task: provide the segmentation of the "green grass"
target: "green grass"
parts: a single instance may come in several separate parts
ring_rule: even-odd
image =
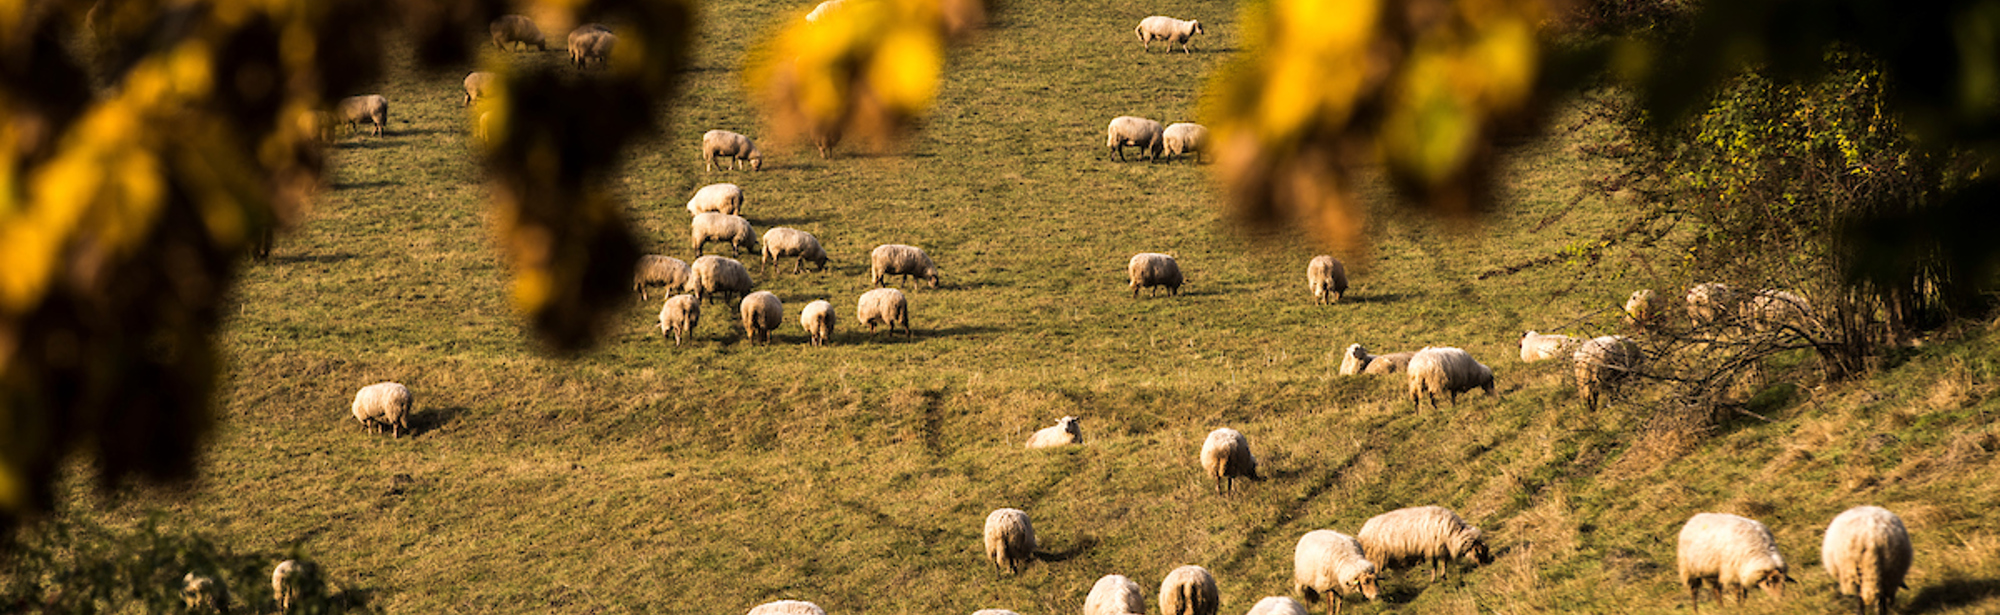
[[[1996,334],[1977,324],[1947,334],[1872,379],[1828,387],[1777,369],[1768,378],[1800,385],[1764,412],[1774,423],[1741,419],[1702,439],[1649,429],[1643,408],[1623,403],[1587,414],[1560,365],[1518,363],[1515,340],[1619,302],[1635,287],[1684,288],[1666,254],[1616,247],[1593,267],[1568,262],[1480,280],[1478,274],[1593,240],[1638,214],[1592,197],[1571,208],[1578,181],[1604,171],[1572,150],[1592,129],[1510,149],[1497,212],[1477,227],[1453,228],[1400,212],[1370,183],[1372,252],[1346,256],[1355,285],[1340,306],[1311,306],[1302,270],[1319,248],[1298,232],[1250,232],[1231,223],[1205,166],[1109,161],[1102,126],[1116,114],[1191,121],[1203,78],[1242,47],[1233,10],[1185,0],[1084,4],[1014,0],[952,62],[939,101],[921,132],[893,153],[767,151],[765,171],[704,174],[695,153],[699,133],[715,127],[760,134],[734,70],[754,36],[809,3],[708,3],[695,60],[665,133],[634,148],[618,187],[649,250],[687,259],[685,199],[701,184],[739,182],[758,232],[778,224],[814,232],[834,259],[827,274],[753,276],[786,303],[786,324],[769,347],[746,346],[727,307],[710,306],[691,345],[676,348],[653,329],[659,304],[634,302],[596,351],[568,362],[538,356],[504,295],[509,276],[490,238],[482,179],[468,147],[456,70],[432,75],[396,65],[379,91],[392,101],[390,135],[342,140],[330,189],[269,263],[248,268],[221,343],[231,368],[200,479],[188,489],[127,488],[108,500],[91,491],[89,467],[75,468],[59,520],[123,529],[157,514],[163,533],[199,535],[240,556],[305,552],[352,603],[390,613],[733,613],[777,598],[815,601],[833,613],[1075,613],[1096,578],[1117,572],[1149,587],[1179,564],[1203,564],[1220,579],[1225,614],[1290,591],[1292,545],[1312,528],[1354,532],[1369,516],[1402,506],[1445,504],[1485,529],[1500,559],[1457,582],[1428,586],[1414,573],[1388,582],[1385,600],[1350,612],[1666,612],[1687,608],[1674,578],[1673,533],[1695,511],[1737,511],[1770,524],[1800,581],[1783,602],[1754,598],[1744,613],[1819,613],[1839,608],[1817,559],[1818,530],[1843,508],[1873,502],[1900,512],[1919,547],[1904,612],[1989,612],[2000,607],[2000,513],[1994,513]],[[1503,400],[1473,396],[1445,409],[1411,412],[1397,380],[1335,377],[1342,348],[1358,341],[1379,352],[1455,344],[1495,368]],[[917,336],[907,341],[855,330],[852,304],[867,287],[866,251],[886,242],[922,245],[944,270],[942,289],[908,289]],[[990,509],[1028,510],[1049,556],[1017,577],[998,575],[982,556],[978,531]],[[1225,425],[1245,432],[1271,479],[1216,497],[1194,458],[1206,432]],[[417,396],[419,434],[398,440],[366,434],[347,413],[354,390],[382,379],[406,382]],[[1125,259],[1143,250],[1175,253],[1190,280],[1181,297],[1132,300],[1125,287]],[[1203,20],[1198,54],[1141,54],[1130,27],[1151,13]],[[1020,449],[1028,434],[1064,415],[1082,416],[1086,445],[1052,452]],[[841,321],[832,346],[807,347],[796,311],[819,297],[831,300]],[[231,568],[222,575],[241,600],[269,611],[267,580]],[[1611,326],[1600,316],[1563,332],[1595,334]],[[560,63],[556,50],[512,61]]]

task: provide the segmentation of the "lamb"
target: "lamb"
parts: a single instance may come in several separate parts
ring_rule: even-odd
[[[1677,564],[1680,581],[1689,589],[1694,608],[1699,609],[1699,591],[1705,581],[1714,585],[1717,604],[1721,604],[1725,590],[1734,596],[1739,604],[1747,598],[1747,589],[1753,586],[1760,587],[1774,597],[1782,599],[1784,582],[1790,581],[1787,566],[1768,528],[1757,521],[1734,515],[1718,513],[1700,513],[1691,517],[1679,534],[1677,545]]]
[[[904,276],[904,284],[908,284],[912,276],[926,280],[929,287],[935,289],[939,281],[938,269],[932,260],[921,248],[900,244],[883,244],[873,249],[870,254],[871,266],[871,275],[874,286],[881,287],[886,276],[899,274]]]
[[[373,124],[373,136],[381,136],[388,121],[388,104],[385,97],[378,95],[367,95],[344,98],[336,104],[336,113],[340,122],[347,124],[351,131],[358,131],[358,123],[365,121]]]
[[[311,571],[309,564],[295,560],[285,560],[275,566],[272,576],[272,584],[273,594],[280,607],[280,612],[289,612],[301,597]]]
[[[776,295],[767,291],[757,291],[746,296],[739,306],[742,325],[749,340],[754,345],[760,340],[766,344],[770,344],[770,332],[782,325],[783,303]]]
[[[706,163],[706,171],[713,171],[717,169],[716,158],[721,157],[729,158],[731,170],[740,170],[739,162],[747,161],[753,171],[761,170],[762,160],[761,154],[747,136],[734,132],[722,130],[710,130],[703,134],[700,152]]]
[[[1715,283],[1702,283],[1691,288],[1686,295],[1687,310],[1692,321],[1696,327],[1712,324],[1727,318],[1737,302],[1735,291],[1726,285]]]
[[[731,215],[741,215],[740,210],[744,201],[743,192],[738,185],[731,183],[717,183],[704,186],[695,193],[687,203],[686,207],[691,216],[706,212],[716,212]]]
[[[983,540],[987,557],[999,568],[1003,568],[1012,573],[1018,574],[1019,570],[1033,560],[1038,546],[1033,528],[1026,513],[1018,509],[1004,508],[992,511],[985,521]]]
[[[1318,255],[1310,260],[1306,274],[1309,291],[1313,294],[1316,304],[1337,303],[1343,296],[1348,286],[1348,282],[1344,266],[1339,260],[1330,255]]]
[[[808,335],[810,344],[814,346],[824,346],[835,329],[835,320],[831,303],[824,300],[816,300],[811,302],[802,310],[800,318],[802,327]]]
[[[618,41],[618,37],[608,31],[586,32],[580,36],[573,36],[569,43],[573,66],[579,70],[586,69],[593,60],[601,68],[606,67]]]
[[[1274,596],[1267,596],[1259,601],[1248,611],[1247,615],[1308,615],[1304,607],[1295,600],[1288,597]]]
[[[897,324],[902,324],[907,336],[914,337],[911,328],[907,300],[901,291],[891,288],[877,288],[865,293],[858,299],[856,323],[867,326],[872,335],[877,324],[886,324],[892,336]]]
[[[351,411],[354,417],[364,425],[379,433],[383,426],[390,426],[393,437],[399,438],[401,432],[409,429],[407,420],[412,411],[413,400],[410,392],[403,384],[392,382],[382,382],[362,388],[357,394],[352,404]]]
[[[670,334],[677,346],[681,345],[684,337],[691,337],[693,329],[697,326],[700,318],[700,302],[692,295],[683,294],[671,297],[666,300],[659,315],[659,327],[664,338]]]
[[[1084,602],[1083,615],[1146,615],[1143,591],[1140,586],[1125,576],[1114,574],[1101,577],[1093,586]]]
[[[751,609],[747,615],[826,615],[825,610],[814,603],[794,600],[781,600],[760,605]]]
[[[521,15],[503,15],[492,22],[489,28],[492,40],[497,49],[504,51],[513,51],[517,42],[522,50],[531,45],[542,51],[546,51],[545,41],[541,32],[531,19]]]
[[[471,73],[464,79],[463,84],[466,94],[464,105],[469,106],[478,99],[491,98],[498,94],[499,80],[498,74],[480,71]]]
[[[767,269],[785,257],[796,257],[794,273],[803,273],[805,261],[814,261],[816,272],[824,272],[829,259],[817,238],[807,232],[785,227],[768,229],[763,237],[762,264]]]
[[[1651,328],[1659,324],[1663,309],[1655,292],[1649,289],[1642,289],[1632,293],[1623,307],[1625,314],[1624,318],[1627,323],[1641,328]]]
[[[1644,355],[1637,345],[1624,336],[1600,336],[1586,342],[1573,353],[1575,385],[1585,400],[1589,410],[1596,411],[1600,393],[1611,391],[1643,365]]]
[[[1174,257],[1160,253],[1142,253],[1132,256],[1128,263],[1128,275],[1133,298],[1136,299],[1141,288],[1147,288],[1149,297],[1156,297],[1157,287],[1167,287],[1173,296],[1178,296],[1178,292],[1184,281],[1182,273]]]
[[[1568,350],[1577,344],[1578,338],[1557,334],[1541,334],[1529,329],[1519,341],[1521,362],[1536,362],[1551,359],[1568,354]]]
[[[730,258],[712,255],[705,255],[698,258],[691,266],[691,271],[686,284],[682,289],[693,294],[697,302],[706,300],[712,296],[728,294],[740,297],[749,293],[754,285],[745,267],[740,262]]]
[[[1841,595],[1858,597],[1857,614],[1866,615],[1871,605],[1881,615],[1886,615],[1897,591],[1906,587],[1904,582],[1913,558],[1913,548],[1903,521],[1892,512],[1876,506],[1857,506],[1837,515],[1826,530],[1822,548],[1822,562]]]
[[[1435,397],[1447,393],[1455,407],[1457,394],[1476,388],[1482,389],[1490,396],[1497,396],[1491,369],[1473,359],[1470,354],[1461,349],[1450,347],[1427,347],[1417,352],[1410,360],[1407,369],[1409,373],[1408,391],[1415,407],[1421,409],[1422,399],[1429,399],[1433,408],[1437,408]]]
[[[584,58],[591,46],[592,35],[596,33],[611,33],[610,29],[602,24],[594,23],[579,25],[568,34],[566,43],[573,66],[581,68],[585,65]]]
[[[1402,567],[1422,559],[1431,569],[1431,582],[1435,583],[1443,569],[1447,578],[1450,564],[1469,555],[1480,565],[1490,564],[1493,559],[1479,529],[1469,524],[1449,509],[1437,506],[1420,506],[1401,509],[1378,515],[1367,520],[1356,536],[1368,560],[1377,564],[1385,570]]]
[[[1135,28],[1134,33],[1144,45],[1146,51],[1150,52],[1150,43],[1156,40],[1167,41],[1169,53],[1173,44],[1181,44],[1185,53],[1191,54],[1188,41],[1196,34],[1206,34],[1199,21],[1193,20],[1186,21],[1164,16],[1152,16],[1144,19]]]
[[[739,216],[712,212],[706,212],[695,215],[690,224],[691,233],[690,245],[697,255],[701,254],[708,241],[723,241],[730,244],[738,256],[745,251],[754,251],[758,249],[757,238],[751,225],[747,220]]]
[[[1258,461],[1252,453],[1245,437],[1236,430],[1228,428],[1218,428],[1208,435],[1201,451],[1201,462],[1207,476],[1215,481],[1217,493],[1233,492],[1233,482],[1236,477],[1245,477],[1255,480],[1259,478],[1257,473]]]
[[[226,587],[210,577],[193,572],[189,572],[184,576],[181,596],[187,612],[203,612],[228,613],[230,606],[230,600]]]
[[[1327,602],[1330,614],[1338,614],[1345,597],[1359,595],[1371,601],[1379,597],[1377,567],[1365,556],[1362,544],[1354,537],[1331,530],[1314,530],[1304,535],[1296,545],[1294,557],[1294,592],[1302,594],[1309,603]],[[1303,614],[1303,609],[1294,602],[1291,607]]]
[[[685,286],[691,271],[688,263],[677,258],[661,255],[644,255],[635,266],[633,284],[634,290],[642,293],[642,300],[650,300],[648,288],[655,285],[662,285],[669,289],[679,289]]]
[[[1167,126],[1163,132],[1163,137],[1165,154],[1171,158],[1191,153],[1197,164],[1201,164],[1201,154],[1209,150],[1209,130],[1204,126],[1193,123],[1175,123]]]
[[[1219,593],[1214,577],[1204,568],[1194,565],[1186,565],[1171,571],[1162,582],[1158,598],[1161,615],[1216,615],[1219,605]]]
[[[1113,149],[1116,160],[1125,161],[1122,149],[1126,146],[1138,146],[1149,161],[1156,160],[1164,148],[1163,129],[1157,121],[1133,116],[1120,116],[1111,120],[1107,129],[1107,147]]]
[[[1049,448],[1082,443],[1082,437],[1078,418],[1071,416],[1065,416],[1058,420],[1055,426],[1044,428],[1032,434],[1025,447],[1030,449]]]

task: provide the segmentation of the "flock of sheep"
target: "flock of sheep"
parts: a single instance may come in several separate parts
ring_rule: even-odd
[[[227,587],[213,578],[196,572],[189,572],[182,579],[181,595],[185,608],[190,612],[203,612],[226,613],[230,610],[231,600]],[[273,569],[271,584],[274,598],[283,612],[289,612],[300,599],[313,571],[311,564],[289,559],[277,564]]]

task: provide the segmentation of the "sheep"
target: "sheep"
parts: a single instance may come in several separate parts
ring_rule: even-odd
[[[1257,473],[1258,461],[1252,453],[1246,438],[1236,430],[1228,428],[1219,428],[1208,434],[1200,454],[1201,463],[1207,476],[1215,481],[1216,493],[1233,492],[1233,482],[1236,477],[1244,477],[1255,480],[1259,478]]]
[[[466,94],[464,105],[469,106],[478,99],[490,98],[498,94],[499,77],[496,73],[480,71],[471,73],[462,81]]]
[[[1474,359],[1464,350],[1451,347],[1426,347],[1415,354],[1408,363],[1408,391],[1415,407],[1421,409],[1422,399],[1428,398],[1433,408],[1438,408],[1434,398],[1441,394],[1449,394],[1454,407],[1458,393],[1477,388],[1482,389],[1490,396],[1496,396],[1492,370]]]
[[[1536,331],[1530,330],[1525,332],[1519,342],[1521,361],[1525,363],[1547,360],[1568,354],[1568,350],[1576,345],[1580,340],[1569,336],[1557,334],[1540,334]]]
[[[1871,604],[1880,615],[1886,615],[1897,591],[1906,587],[1904,582],[1913,557],[1913,550],[1907,530],[1901,519],[1891,511],[1876,506],[1857,506],[1837,515],[1826,530],[1822,546],[1822,562],[1841,595],[1858,597],[1857,614],[1866,615]]]
[[[573,66],[581,69],[584,65],[583,59],[590,46],[591,35],[597,33],[610,33],[610,29],[602,24],[594,23],[577,26],[567,36],[567,46]]]
[[[690,245],[697,255],[701,254],[708,241],[722,241],[730,244],[736,254],[740,255],[745,251],[754,251],[758,249],[757,238],[751,225],[747,220],[739,216],[712,212],[704,212],[694,216],[690,224],[691,233]]]
[[[985,520],[983,540],[987,557],[999,568],[1015,574],[1034,559],[1038,545],[1033,527],[1027,514],[1019,509],[1003,508],[992,511]]]
[[[740,170],[739,162],[747,161],[753,171],[761,170],[762,160],[761,154],[750,139],[746,135],[724,130],[710,130],[703,134],[700,150],[708,171],[715,171],[718,167],[715,160],[719,157],[728,157],[731,170]]]
[[[1644,359],[1643,352],[1625,336],[1600,336],[1584,343],[1573,353],[1575,383],[1580,395],[1584,397],[1588,410],[1596,411],[1600,394],[1614,390],[1617,385],[1642,366]]]
[[[778,227],[767,230],[763,237],[762,264],[766,269],[778,263],[782,257],[796,257],[794,273],[804,273],[804,263],[811,260],[815,265],[815,272],[824,272],[829,258],[816,237],[806,232],[786,227]]]
[[[1811,306],[1803,297],[1790,292],[1772,289],[1764,289],[1756,292],[1742,302],[1742,312],[1753,328],[1763,331],[1787,327],[1798,329],[1807,326]]]
[[[1338,614],[1345,597],[1359,595],[1371,601],[1379,597],[1378,573],[1376,566],[1365,556],[1362,544],[1354,537],[1331,530],[1314,530],[1301,537],[1295,549],[1293,591],[1304,596],[1309,604],[1327,601],[1330,614]],[[1294,602],[1291,606],[1303,614],[1303,609]]]
[[[381,136],[388,121],[388,104],[385,97],[378,95],[367,95],[344,98],[336,104],[336,113],[340,122],[344,123],[353,131],[358,133],[358,123],[366,121],[373,125],[373,136]]]
[[[1146,51],[1150,52],[1150,43],[1156,40],[1167,41],[1169,54],[1174,44],[1181,44],[1185,53],[1191,54],[1188,41],[1196,34],[1206,34],[1200,22],[1196,20],[1181,20],[1164,16],[1152,16],[1144,19],[1134,29],[1135,34],[1144,45]]]
[[[1056,425],[1039,430],[1032,435],[1024,447],[1031,449],[1049,448],[1082,443],[1082,436],[1077,417],[1065,416],[1058,420]]]
[[[1318,255],[1310,260],[1306,274],[1309,291],[1313,294],[1316,305],[1332,303],[1337,303],[1343,296],[1348,286],[1348,282],[1344,266],[1339,260],[1330,255]]]
[[[1624,320],[1628,324],[1642,328],[1651,328],[1659,324],[1663,309],[1655,292],[1649,289],[1642,289],[1632,293],[1623,307],[1625,313]]]
[[[1184,283],[1183,275],[1174,257],[1160,253],[1141,253],[1133,256],[1128,262],[1129,285],[1133,298],[1137,299],[1141,288],[1148,288],[1148,297],[1156,297],[1158,287],[1168,287],[1172,296],[1178,296],[1179,289]]]
[[[1157,121],[1133,116],[1119,116],[1110,121],[1107,130],[1107,147],[1113,150],[1117,160],[1124,162],[1123,148],[1127,146],[1139,147],[1149,161],[1156,160],[1164,148],[1163,129]]]
[[[1680,580],[1689,590],[1695,610],[1699,608],[1699,591],[1705,581],[1714,585],[1717,604],[1721,604],[1725,590],[1732,594],[1740,605],[1747,597],[1747,589],[1753,586],[1760,587],[1774,597],[1783,599],[1783,583],[1790,580],[1787,566],[1768,528],[1760,522],[1735,515],[1716,513],[1700,513],[1691,517],[1679,534],[1677,544],[1677,567]]]
[[[659,315],[659,327],[664,338],[670,334],[676,345],[680,345],[685,337],[691,337],[693,329],[697,326],[700,318],[700,303],[693,295],[683,294],[671,297],[666,300]]]
[[[1343,353],[1343,358],[1338,373],[1342,375],[1356,375],[1361,373],[1373,358],[1361,344],[1356,343],[1349,345]]]
[[[1725,319],[1730,315],[1737,300],[1735,291],[1726,285],[1715,283],[1703,283],[1690,288],[1686,296],[1687,311],[1694,325],[1698,327],[1714,323]]]
[[[1469,524],[1451,510],[1437,506],[1420,506],[1401,509],[1377,515],[1366,521],[1356,535],[1366,557],[1386,571],[1422,560],[1431,568],[1431,582],[1435,583],[1441,575],[1448,578],[1450,564],[1470,555],[1478,565],[1490,564],[1493,559],[1479,529]]]
[[[921,248],[900,244],[882,244],[873,249],[870,254],[872,283],[876,287],[882,287],[886,276],[899,274],[904,276],[904,283],[908,284],[912,276],[925,280],[930,288],[937,288],[940,278],[938,269],[929,256]]]
[[[229,611],[230,599],[226,587],[210,577],[190,571],[184,576],[181,594],[187,612],[206,612],[225,613]]]
[[[677,258],[662,255],[652,254],[642,256],[635,267],[633,285],[635,291],[641,292],[643,300],[650,300],[648,288],[655,285],[662,285],[670,290],[682,288],[686,283],[691,271],[688,263]]]
[[[760,605],[752,608],[747,615],[826,615],[825,610],[814,603],[794,600],[781,600]]]
[[[311,571],[310,564],[288,559],[276,565],[272,574],[272,586],[273,594],[280,607],[280,612],[289,612],[301,597]]]
[[[800,319],[802,327],[808,335],[809,343],[814,346],[824,346],[834,331],[835,325],[835,319],[831,303],[824,300],[816,300],[809,303],[801,312]]]
[[[607,31],[589,32],[572,38],[569,44],[573,66],[579,70],[586,68],[594,59],[600,68],[606,67],[618,41],[617,36]]]
[[[906,298],[901,291],[891,288],[878,288],[865,293],[858,299],[856,321],[857,325],[867,325],[872,335],[878,323],[887,325],[892,336],[897,324],[901,323],[907,336],[914,337],[910,325],[909,310]]]
[[[688,280],[683,290],[692,294],[698,302],[704,301],[713,296],[728,294],[740,297],[749,293],[755,286],[746,269],[740,262],[730,258],[712,255],[705,255],[700,257],[691,265]]]
[[[1371,375],[1389,375],[1406,372],[1417,351],[1405,351],[1369,357],[1361,373]]]
[[[1246,615],[1309,615],[1302,604],[1288,597],[1276,596],[1267,596],[1255,604]]]
[[[1123,575],[1111,574],[1100,578],[1093,586],[1084,602],[1083,615],[1146,615],[1143,591],[1139,585]]]
[[[770,344],[770,332],[782,325],[783,303],[776,295],[767,291],[757,291],[746,296],[739,306],[741,321],[746,336],[753,346],[760,340],[766,344]]]
[[[515,44],[519,44],[518,49],[524,49],[530,45],[546,52],[545,40],[541,32],[531,19],[521,15],[503,15],[492,22],[489,28],[492,40],[497,49],[504,51],[513,51]]]
[[[1203,125],[1192,123],[1174,123],[1166,127],[1163,132],[1163,142],[1164,152],[1168,157],[1173,158],[1186,154],[1191,154],[1198,165],[1202,162],[1201,154],[1209,150],[1209,130]]]
[[[355,396],[351,409],[353,416],[365,426],[378,433],[384,425],[391,427],[393,437],[399,438],[402,431],[409,430],[407,420],[412,411],[413,400],[410,392],[403,384],[392,382],[383,382],[364,387]]]
[[[741,215],[741,210],[744,200],[742,189],[734,183],[717,183],[707,185],[697,190],[687,203],[686,208],[690,215],[697,215],[704,212],[716,212],[731,215]]]
[[[1215,615],[1219,606],[1219,593],[1215,579],[1206,569],[1195,565],[1186,565],[1173,570],[1162,581],[1158,597],[1161,615]]]

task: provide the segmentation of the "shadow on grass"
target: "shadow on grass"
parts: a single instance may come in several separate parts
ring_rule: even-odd
[[[771,227],[801,225],[824,220],[824,216],[802,216],[766,218],[759,218],[754,224],[767,228]],[[789,257],[785,260],[796,262],[795,258]]]
[[[1086,535],[1078,540],[1068,548],[1061,551],[1052,552],[1048,551],[1035,551],[1034,556],[1039,560],[1046,563],[1060,563],[1088,553],[1099,544],[1099,540],[1093,536]]]
[[[391,137],[396,133],[385,131],[384,135],[379,137],[367,135],[358,140],[345,140],[331,144],[331,149],[346,150],[371,150],[397,146],[396,143],[390,142]]]
[[[419,411],[412,416],[410,422],[410,437],[416,437],[423,436],[456,422],[459,418],[467,412],[467,408],[460,406],[452,406],[440,408],[430,408]]]
[[[1935,612],[1960,607],[1994,597],[2000,596],[2000,579],[1953,579],[1939,584],[1925,586],[1922,590],[1911,596],[1902,612],[1911,613]]]
[[[375,188],[397,186],[401,186],[404,184],[398,181],[376,180],[377,181],[355,182],[336,182],[331,186],[335,190],[342,190]]]
[[[1336,305],[1353,304],[1357,303],[1364,304],[1383,304],[1400,302],[1411,298],[1411,295],[1402,293],[1384,293],[1376,294],[1345,295]]]
[[[855,344],[900,344],[925,341],[926,339],[955,337],[997,332],[999,328],[979,326],[959,326],[915,331],[913,335],[905,335],[900,328],[895,330],[893,336],[888,329],[878,328],[873,334],[864,327],[855,328],[846,341]]]
[[[322,264],[346,261],[353,258],[352,254],[341,252],[324,254],[319,253],[309,254],[282,254],[272,256],[270,261],[280,263],[313,263]]]

